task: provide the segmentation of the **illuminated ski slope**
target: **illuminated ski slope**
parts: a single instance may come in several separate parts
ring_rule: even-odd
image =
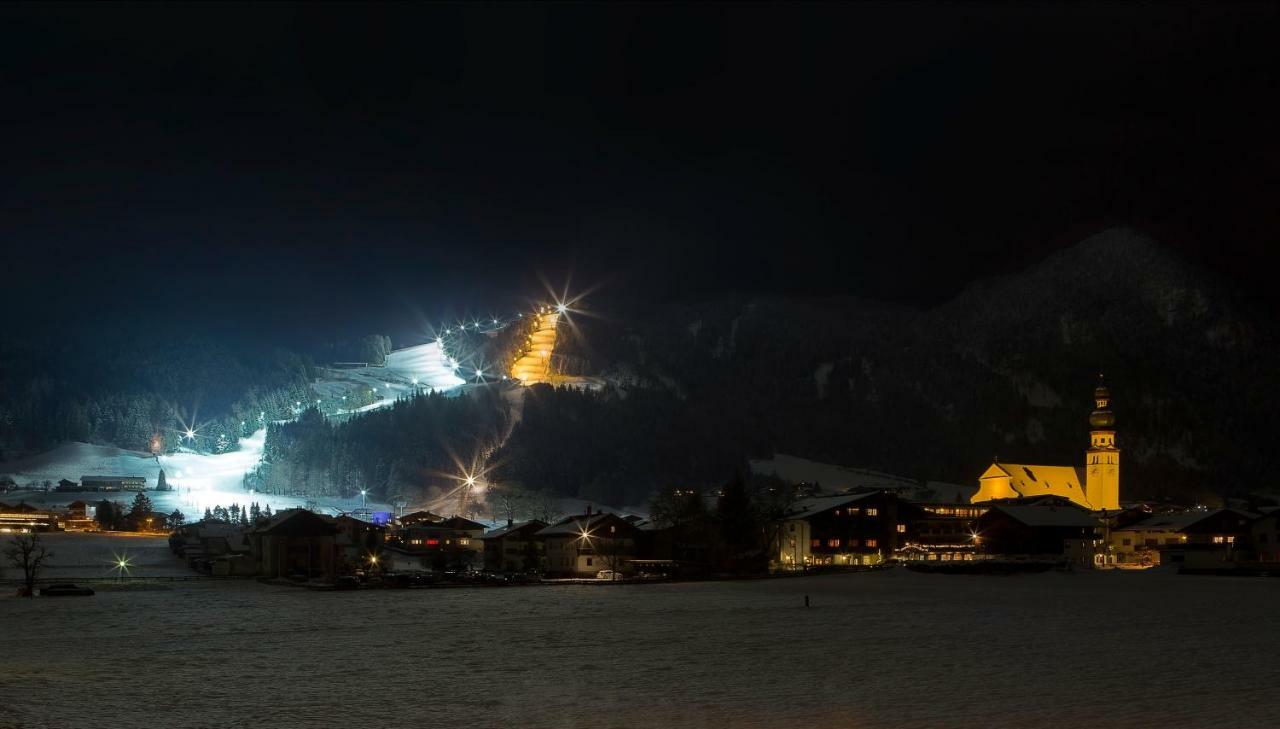
[[[523,355],[516,360],[511,369],[511,377],[526,385],[549,382],[553,380],[551,360],[556,342],[559,314],[555,311],[539,314]]]
[[[455,373],[455,363],[446,352],[442,343],[436,341],[425,344],[409,347],[391,352],[387,357],[384,366],[324,370],[322,376],[313,384],[313,388],[322,401],[322,410],[327,414],[339,414],[368,411],[389,405],[398,399],[425,392],[446,391],[462,385],[465,381]],[[340,404],[357,392],[362,395],[371,394],[376,398],[372,404],[348,409]]]

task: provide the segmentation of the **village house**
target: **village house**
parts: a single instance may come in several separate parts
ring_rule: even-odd
[[[1190,512],[1201,517],[1191,520],[1181,528],[1181,534],[1186,539],[1180,543],[1164,549],[1164,554],[1169,563],[1180,565],[1183,569],[1193,571],[1216,571],[1237,569],[1241,564],[1252,560],[1254,547],[1252,525],[1261,515],[1236,509],[1223,508],[1207,512]]]
[[[814,496],[798,500],[784,519],[776,526],[777,532],[773,541],[771,569],[790,570],[818,566],[845,566],[878,564],[894,555],[898,547],[907,537],[907,523],[899,518],[901,500],[885,490],[868,493]],[[908,506],[911,511],[920,507]]]
[[[1179,547],[1187,543],[1186,527],[1209,516],[1211,512],[1201,511],[1189,511],[1154,515],[1124,526],[1117,526],[1109,531],[1109,548],[1117,564],[1125,566],[1153,566],[1168,561],[1167,551],[1171,550],[1180,554]]]
[[[63,528],[68,531],[92,531],[100,528],[95,519],[96,506],[80,500],[72,501],[66,508],[67,512],[63,520]]]
[[[400,528],[397,533],[399,540],[399,547],[409,552],[429,553],[431,557],[429,561],[434,569],[469,569],[481,563],[485,525],[457,516],[439,521],[422,520]]]
[[[335,548],[338,529],[333,520],[304,509],[289,509],[278,513],[270,520],[251,528],[248,533],[253,555],[263,576],[332,580],[336,575]]]
[[[386,530],[383,526],[345,514],[335,518],[334,522],[337,529],[335,544],[337,550],[338,568],[339,573],[351,573],[357,569],[372,568],[380,568],[378,561],[383,548]]]
[[[976,535],[978,518],[988,510],[990,504],[950,503],[901,503],[900,519],[908,525],[905,536],[895,555],[903,561],[968,561],[973,559],[977,551]]]
[[[546,560],[546,572],[549,576],[589,578],[596,577],[600,571],[609,570],[619,573],[631,571],[630,561],[636,557],[640,531],[634,523],[612,513],[593,513],[589,510],[583,514],[566,517],[537,531],[534,536],[543,541]]]
[[[244,526],[213,519],[207,519],[178,526],[169,536],[170,549],[185,559],[192,568],[202,572],[221,576],[230,575],[251,575],[259,573],[259,565],[253,557],[250,543]]]
[[[1101,566],[1105,560],[1103,536],[1104,524],[1085,509],[1064,499],[1045,499],[1037,501],[1011,501],[994,504],[978,518],[974,538],[981,556],[1067,562],[1084,567]]]
[[[518,522],[508,519],[507,525],[489,532],[483,536],[484,554],[483,563],[486,570],[502,572],[542,572],[545,568],[544,542],[536,537],[536,533],[547,526],[545,522],[537,520]]]

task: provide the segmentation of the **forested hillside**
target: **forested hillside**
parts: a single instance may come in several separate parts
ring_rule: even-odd
[[[291,416],[295,402],[307,400],[313,366],[307,357],[278,348],[210,337],[133,334],[109,336],[105,334],[34,342],[7,340],[0,343],[0,459],[8,460],[67,441],[80,441],[138,450],[173,450],[187,427],[197,428],[196,438],[185,444],[212,453],[234,448],[237,439],[273,419]]]

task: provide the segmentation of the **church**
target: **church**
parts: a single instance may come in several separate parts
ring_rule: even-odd
[[[1119,467],[1120,453],[1115,440],[1115,417],[1110,407],[1111,393],[1100,377],[1099,383],[1094,392],[1095,408],[1090,416],[1090,448],[1086,451],[1084,467],[1031,465],[995,462],[980,476],[979,490],[971,499],[971,503],[1008,499],[1045,496],[1062,497],[1092,511],[1114,511],[1119,509]]]

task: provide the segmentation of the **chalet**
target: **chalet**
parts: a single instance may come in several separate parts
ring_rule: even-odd
[[[251,529],[249,535],[253,555],[260,568],[260,574],[269,577],[291,577],[331,579],[335,576],[335,544],[338,529],[333,520],[304,509],[288,509],[278,513],[270,520]]]
[[[1233,570],[1252,557],[1252,525],[1261,515],[1236,509],[1225,508],[1206,512],[1191,512],[1200,516],[1181,526],[1180,535],[1185,538],[1178,544],[1164,548],[1163,555],[1169,563],[1181,565],[1183,569],[1212,571]]]
[[[1166,551],[1178,552],[1180,547],[1186,544],[1188,535],[1185,530],[1188,526],[1209,516],[1211,512],[1199,511],[1154,515],[1130,524],[1113,528],[1109,535],[1109,547],[1118,564],[1128,566],[1145,566],[1156,565],[1169,560]]]
[[[435,569],[466,569],[476,566],[480,561],[483,547],[484,525],[458,516],[438,521],[420,521],[406,527],[402,526],[398,533],[400,547],[411,552],[423,552],[432,554],[430,562]]]
[[[69,531],[79,531],[96,530],[98,526],[95,520],[96,506],[79,500],[68,503],[66,516],[63,521],[63,528]]]
[[[566,517],[537,531],[534,536],[544,542],[547,575],[562,577],[594,577],[602,570],[631,571],[630,560],[637,556],[637,545],[641,537],[639,528],[632,522],[612,513],[591,513],[589,509],[585,514]]]
[[[1060,561],[1065,560],[1087,566],[1095,566],[1103,557],[1102,531],[1104,525],[1087,510],[1063,499],[1024,503],[1009,501],[994,504],[978,518],[974,538],[980,553],[987,557],[1017,557]]]
[[[778,525],[772,548],[771,568],[784,570],[801,569],[814,566],[844,566],[877,564],[894,555],[898,547],[907,540],[907,523],[899,519],[901,500],[887,490],[868,493],[814,496],[798,500]]]
[[[436,523],[444,521],[445,517],[429,511],[422,510],[409,513],[400,517],[396,520],[401,527],[405,527],[428,522]]]
[[[385,527],[350,515],[340,515],[334,521],[338,531],[335,545],[338,551],[337,557],[340,572],[349,572],[358,567],[362,568],[366,566],[378,567],[377,562],[385,540]]]
[[[544,542],[534,536],[548,524],[538,520],[518,522],[509,519],[506,526],[488,532],[483,536],[484,554],[483,563],[486,570],[505,572],[541,572],[545,570]]]
[[[968,561],[973,559],[977,549],[975,536],[977,531],[977,519],[988,510],[990,504],[975,504],[964,502],[937,502],[919,503],[911,502],[900,504],[899,517],[907,526],[905,536],[895,555],[899,559],[907,561]]]
[[[56,490],[62,492],[80,491],[80,485],[76,482],[64,478],[59,481]]]
[[[251,575],[259,573],[259,565],[253,557],[251,544],[245,527],[216,519],[207,519],[178,526],[169,536],[169,545],[172,551],[184,558],[193,569],[216,575]]]

